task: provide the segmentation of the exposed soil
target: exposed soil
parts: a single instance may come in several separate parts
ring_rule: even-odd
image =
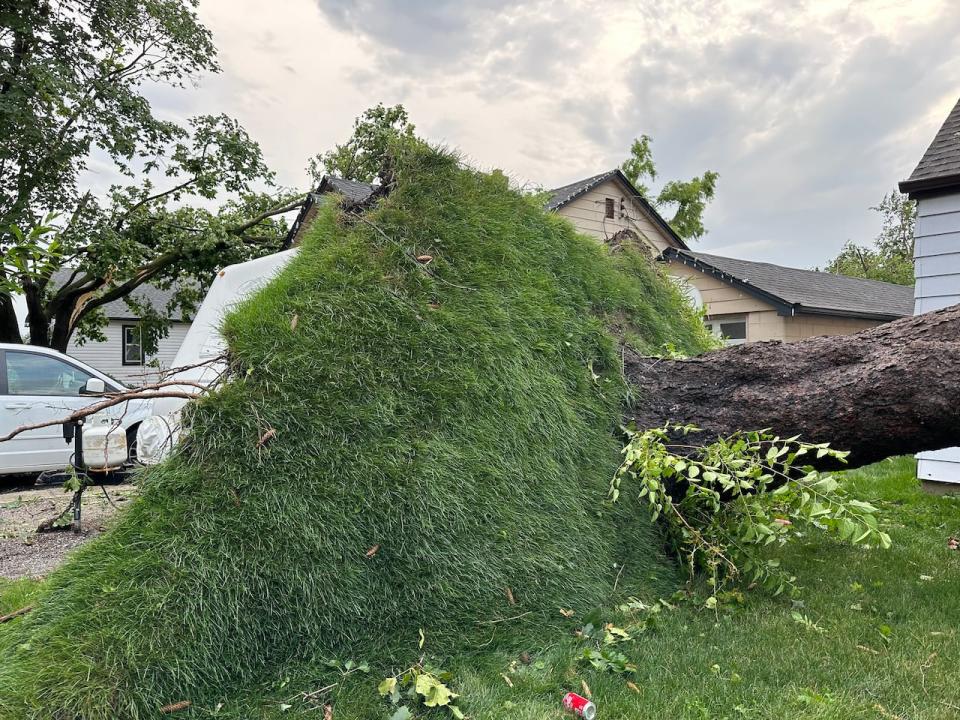
[[[37,526],[43,521],[57,515],[68,505],[71,495],[59,486],[32,487],[0,486],[0,577],[10,579],[26,577],[43,577],[60,565],[70,551],[101,533],[112,516],[126,505],[136,492],[136,487],[128,483],[105,485],[103,490],[97,486],[88,488],[84,493],[82,511],[83,532],[77,534],[69,530],[50,533],[36,533]],[[104,490],[117,507],[110,504],[104,495]]]

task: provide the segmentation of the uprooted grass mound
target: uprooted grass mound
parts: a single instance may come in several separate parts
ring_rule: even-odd
[[[226,320],[235,379],[194,407],[188,438],[175,458],[144,475],[142,496],[109,533],[79,551],[54,578],[36,610],[0,636],[0,718],[152,718],[163,704],[190,698],[194,712],[275,675],[279,668],[338,656],[384,664],[416,653],[421,628],[433,649],[452,653],[492,627],[489,620],[523,616],[531,628],[561,607],[587,609],[620,591],[658,591],[672,576],[661,564],[653,531],[632,503],[609,507],[603,502],[617,459],[616,425],[625,394],[612,325],[643,350],[657,350],[664,341],[695,350],[705,339],[676,292],[639,255],[613,254],[540,208],[540,200],[511,191],[502,177],[467,170],[448,154],[413,145],[400,152],[393,192],[358,219],[331,204],[320,215],[293,264]]]

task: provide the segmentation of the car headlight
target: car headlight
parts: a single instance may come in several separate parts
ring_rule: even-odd
[[[173,416],[153,415],[144,420],[138,427],[136,455],[138,461],[146,465],[155,465],[169,457],[179,437],[179,423],[178,418]]]

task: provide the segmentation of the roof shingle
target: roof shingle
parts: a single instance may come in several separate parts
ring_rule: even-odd
[[[581,195],[585,192],[609,179],[615,175],[616,170],[612,170],[559,187],[550,191],[551,196],[545,206],[549,210],[555,210]]]
[[[167,309],[169,303],[178,289],[177,284],[168,289],[162,289],[148,283],[138,287],[129,294],[139,303],[148,305],[160,316],[173,321],[189,321],[193,318],[176,313],[169,315]],[[107,318],[121,320],[139,320],[140,316],[129,308],[123,298],[104,304],[100,309]],[[51,284],[54,288],[58,288],[68,281],[73,272],[73,268],[61,268],[51,277]]]
[[[792,268],[766,263],[742,260],[703,253],[670,249],[665,253],[666,257],[702,264],[738,282],[746,290],[753,288],[792,307],[795,312],[882,319],[888,320],[912,315],[914,310],[914,287],[840,275],[832,273]]]
[[[958,101],[933,140],[909,178],[899,184],[900,190],[906,193],[943,188],[960,185],[960,101]]]

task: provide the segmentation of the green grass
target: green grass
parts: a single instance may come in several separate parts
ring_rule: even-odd
[[[805,584],[798,608],[793,601],[748,592],[745,605],[727,605],[717,614],[682,603],[660,615],[660,624],[620,648],[639,666],[636,674],[625,677],[585,669],[575,659],[587,644],[571,635],[580,625],[579,616],[568,620],[558,613],[547,623],[516,633],[518,622],[488,626],[488,646],[435,657],[425,645],[429,659],[454,673],[452,685],[469,717],[511,720],[560,720],[559,700],[564,692],[588,683],[603,718],[743,719],[866,720],[952,720],[960,716],[960,601],[960,552],[947,549],[947,538],[960,536],[960,497],[936,497],[919,490],[913,459],[897,458],[844,474],[849,491],[878,505],[895,543],[891,551],[848,547],[817,537],[787,553],[784,559]],[[345,678],[328,668],[279,667],[274,676],[240,698],[224,695],[219,712],[213,702],[177,716],[197,718],[215,717],[230,720],[315,718],[323,712],[298,696],[333,683],[339,684],[320,698],[334,705],[336,718],[387,719],[389,706],[377,698],[376,687],[383,673],[354,673]],[[32,603],[39,585],[34,581],[0,582],[0,612]],[[823,631],[798,624],[791,616],[798,609]],[[533,661],[529,665],[519,662],[518,639]],[[418,714],[422,718],[450,717],[442,710]],[[625,685],[628,678],[637,685],[640,695]],[[511,677],[512,689],[501,674]]]
[[[49,580],[35,611],[0,633],[0,718],[94,720],[155,717],[160,706],[186,698],[195,703],[197,717],[221,700],[258,693],[276,677],[301,675],[329,657],[362,657],[381,669],[416,658],[418,632],[424,631],[431,650],[453,656],[498,634],[497,647],[521,649],[555,625],[557,606],[584,608],[609,600],[615,587],[652,594],[670,592],[676,573],[661,555],[659,537],[638,506],[604,506],[607,486],[618,460],[617,424],[627,395],[612,327],[641,351],[655,351],[667,342],[692,353],[710,341],[676,290],[643,258],[631,252],[613,254],[495,176],[463,168],[452,156],[415,145],[398,150],[395,191],[357,221],[330,206],[320,213],[297,259],[280,276],[228,317],[224,328],[235,374],[230,383],[192,408],[188,435],[178,456],[142,477],[143,492],[111,530],[74,554]],[[502,633],[500,620],[522,614],[522,621]],[[269,427],[274,439],[259,442]]]
[[[898,458],[844,474],[850,491],[880,506],[895,544],[891,550],[847,547],[825,538],[812,538],[783,557],[806,585],[798,602],[749,592],[743,605],[724,606],[718,614],[683,603],[661,614],[659,625],[620,647],[638,667],[637,673],[626,677],[584,669],[575,659],[587,644],[571,635],[581,622],[559,614],[524,646],[533,663],[521,664],[511,638],[509,650],[497,647],[504,637],[491,631],[489,647],[433,659],[454,674],[453,689],[461,694],[460,704],[470,717],[487,720],[560,720],[562,694],[589,684],[601,718],[676,718],[680,720],[799,719],[953,720],[960,716],[960,552],[946,548],[949,536],[960,536],[960,498],[928,496],[918,488],[913,459]],[[220,718],[312,718],[321,713],[295,696],[339,681],[322,699],[334,704],[336,718],[388,719],[388,705],[377,698],[376,687],[381,677],[375,673],[342,678],[330,671],[311,677],[290,677],[282,689],[283,674],[255,700],[222,707]],[[797,609],[820,629],[797,623],[791,615]],[[425,718],[450,717],[440,710],[416,715]],[[628,678],[639,688],[639,695],[625,684]],[[280,701],[293,706],[281,713]]]
[[[32,579],[25,579],[17,581],[13,581],[0,578],[0,617],[30,605],[41,595],[43,582]]]

